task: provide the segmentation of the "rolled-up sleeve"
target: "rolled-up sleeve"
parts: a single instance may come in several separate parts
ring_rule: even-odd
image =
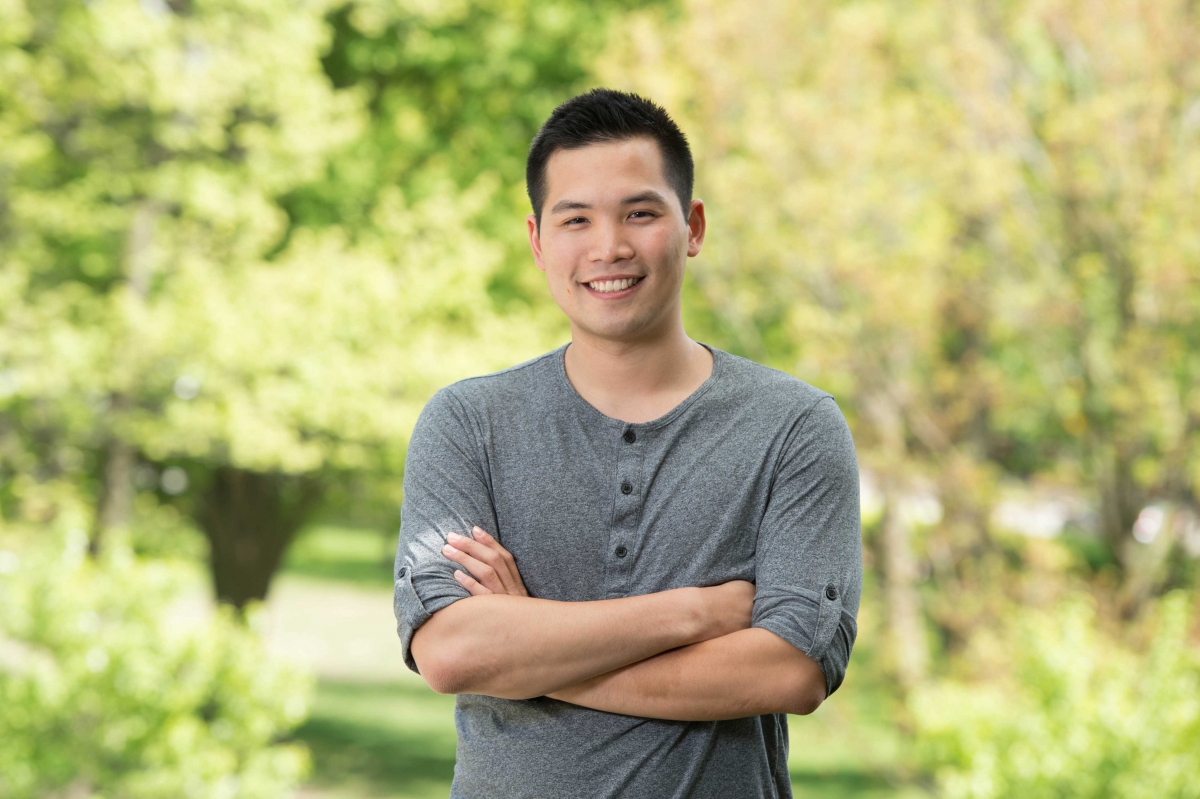
[[[436,393],[423,409],[414,428],[407,451],[403,482],[404,491],[399,537],[394,567],[394,610],[403,659],[411,670],[419,671],[410,651],[413,634],[431,615],[470,594],[452,577],[458,566],[440,553],[450,531],[467,536],[475,524],[501,540],[479,437],[467,405],[447,386]]]
[[[770,630],[815,660],[825,674],[828,696],[842,684],[857,631],[856,618],[861,594],[862,555],[857,458],[849,429],[832,396],[818,399],[791,430],[780,454],[765,515],[759,528],[755,567],[756,593],[751,626]]]

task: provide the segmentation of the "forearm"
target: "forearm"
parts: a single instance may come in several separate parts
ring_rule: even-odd
[[[603,711],[643,717],[687,721],[699,721],[740,718],[768,713],[805,714],[814,711],[825,697],[825,677],[818,664],[788,642],[765,629],[747,629],[657,655],[549,694],[553,698]]]
[[[699,589],[683,588],[646,595],[598,601],[567,602],[508,595],[473,596],[458,601],[434,614],[414,635],[411,651],[423,676],[438,692],[483,694],[505,698],[529,698],[545,694],[713,635],[712,621],[704,614]]]

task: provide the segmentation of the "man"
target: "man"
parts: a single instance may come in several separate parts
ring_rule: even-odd
[[[832,397],[798,379],[687,338],[681,321],[681,287],[687,258],[699,254],[705,233],[705,207],[692,194],[693,164],[685,137],[662,109],[635,95],[596,89],[555,109],[531,145],[526,176],[533,209],[526,222],[534,259],[571,326],[570,344],[502,371],[457,382],[437,392],[420,415],[408,451],[395,578],[395,609],[404,658],[438,692],[457,694],[458,751],[451,797],[465,799],[594,797],[789,797],[786,713],[809,714],[841,684],[855,636],[861,581],[861,548],[856,457],[848,428]]]

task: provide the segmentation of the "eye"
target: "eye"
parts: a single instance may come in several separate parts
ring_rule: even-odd
[[[648,211],[643,210],[639,210],[631,213],[629,218],[654,218],[654,214]],[[641,217],[637,217],[640,213]]]
[[[572,225],[588,221],[583,217],[576,217],[565,220],[562,224],[567,225]]]

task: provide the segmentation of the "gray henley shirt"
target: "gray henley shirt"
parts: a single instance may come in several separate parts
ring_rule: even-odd
[[[440,554],[448,532],[468,535],[473,524],[485,529],[513,554],[527,589],[534,596],[567,602],[614,598],[742,579],[756,583],[752,625],[770,630],[814,659],[824,671],[829,694],[841,685],[855,637],[861,586],[861,544],[857,462],[850,431],[832,396],[792,376],[707,345],[714,358],[711,376],[680,404],[653,422],[627,423],[604,415],[580,396],[566,376],[563,347],[499,372],[460,381],[437,391],[419,416],[408,447],[395,571],[394,607],[403,658],[416,671],[409,647],[415,630],[434,613],[469,595],[451,576],[458,566]],[[544,697],[518,701],[464,693],[456,700],[457,755],[451,799],[573,799],[577,797],[790,797],[787,720],[784,713],[711,722],[669,721],[606,713]]]

